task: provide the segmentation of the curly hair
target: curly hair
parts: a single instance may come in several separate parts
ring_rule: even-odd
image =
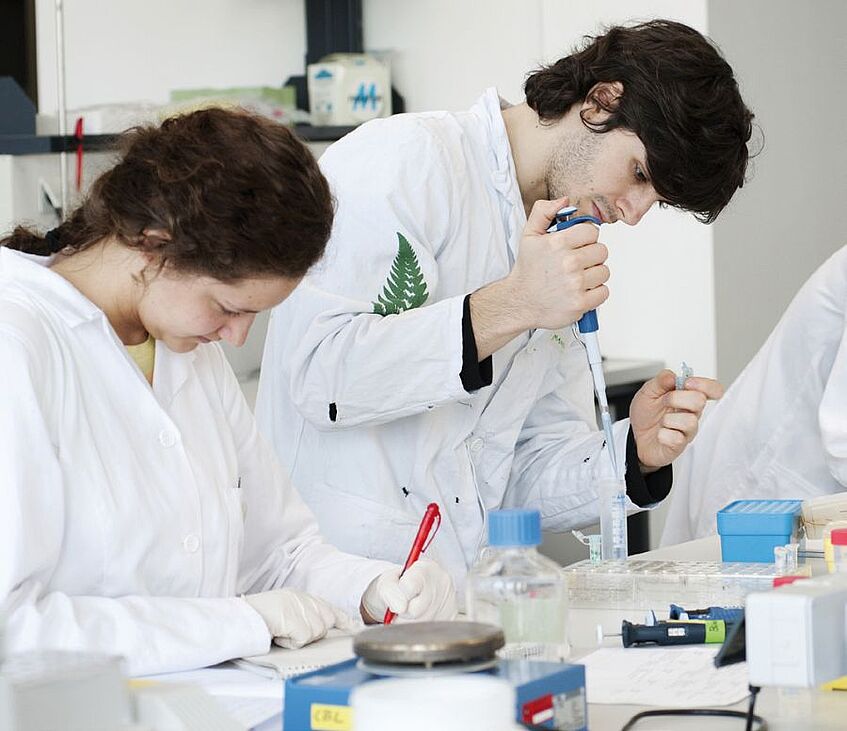
[[[333,203],[329,188],[311,153],[288,129],[274,122],[240,110],[210,108],[167,119],[158,127],[138,127],[120,137],[121,159],[94,182],[85,200],[60,227],[43,237],[24,227],[17,227],[0,245],[36,254],[47,254],[66,249],[81,250],[111,236],[132,248],[155,248],[161,263],[180,273],[210,276],[225,282],[260,276],[301,277],[322,256],[332,228]],[[163,230],[168,236],[152,240],[144,231]]]
[[[591,123],[581,114],[585,126],[599,134],[619,127],[636,133],[646,148],[648,174],[657,193],[673,206],[693,212],[702,222],[712,223],[744,181],[750,152],[747,145],[751,137],[753,114],[743,102],[732,69],[712,43],[695,30],[683,24],[666,20],[656,20],[628,27],[617,26],[596,37],[585,36],[583,46],[574,53],[530,74],[525,83],[526,102],[544,122],[560,119],[573,105],[589,99],[609,116],[602,124]],[[623,95],[609,104],[590,94],[598,82],[621,82]]]

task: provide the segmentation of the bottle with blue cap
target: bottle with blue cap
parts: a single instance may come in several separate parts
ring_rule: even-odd
[[[469,574],[466,589],[467,610],[472,620],[494,624],[503,629],[507,645],[498,653],[503,658],[561,661],[567,658],[569,651],[567,639],[567,588],[560,566],[538,552],[537,548],[541,541],[541,514],[535,510],[501,510],[489,512],[489,540]]]

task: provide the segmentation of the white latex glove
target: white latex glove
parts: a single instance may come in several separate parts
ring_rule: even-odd
[[[414,564],[400,577],[401,568],[399,566],[383,573],[373,580],[362,597],[362,606],[369,615],[378,622],[382,622],[386,609],[390,609],[397,615],[397,619],[418,621],[431,620],[453,620],[458,610],[455,590],[450,575],[436,563],[423,557]]]
[[[301,591],[290,589],[279,589],[241,597],[264,619],[275,644],[285,648],[300,648],[325,636],[328,630],[334,627],[344,630],[351,631],[357,627],[353,620],[340,610],[321,599]]]

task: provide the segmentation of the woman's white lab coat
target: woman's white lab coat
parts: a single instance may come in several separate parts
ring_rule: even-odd
[[[817,270],[801,289],[762,348],[706,417],[694,442],[674,464],[674,488],[662,543],[674,543],[716,532],[716,512],[731,501],[743,498],[770,499],[809,498],[843,490],[847,484],[847,247],[841,249]]]
[[[114,333],[102,311],[36,259],[0,247],[0,505],[0,611],[5,612],[7,653],[35,649],[86,649],[124,655],[133,675],[202,666],[268,650],[270,638],[262,618],[237,595],[290,585],[320,595],[355,615],[363,589],[387,565],[344,554],[322,541],[316,522],[258,431],[232,371],[217,345],[202,345],[190,353],[177,355],[158,343],[152,389]]]

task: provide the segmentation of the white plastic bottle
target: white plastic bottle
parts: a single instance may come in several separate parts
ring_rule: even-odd
[[[478,561],[469,573],[466,592],[468,614],[472,620],[490,623],[502,627],[507,645],[498,653],[502,658],[562,661],[570,654],[567,636],[567,590],[564,576],[556,563],[538,553],[537,547],[541,542],[540,513],[533,510],[504,510],[489,512],[489,544],[482,552]]]

